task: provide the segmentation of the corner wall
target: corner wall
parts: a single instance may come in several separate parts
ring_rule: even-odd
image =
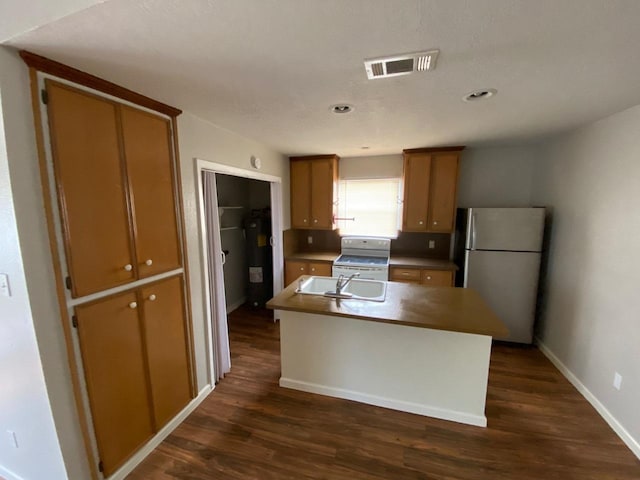
[[[67,479],[67,475],[50,402],[69,397],[73,401],[73,395],[60,395],[52,389],[52,377],[61,383],[56,389],[65,388],[66,357],[55,359],[64,363],[54,366],[48,363],[56,357],[56,349],[61,339],[47,334],[52,325],[58,325],[57,310],[54,304],[52,313],[44,313],[54,290],[45,286],[43,291],[34,290],[34,284],[47,279],[50,272],[46,266],[40,269],[36,267],[36,277],[31,283],[34,265],[26,256],[40,257],[42,253],[36,250],[43,247],[48,253],[48,243],[38,230],[29,229],[31,213],[28,209],[39,201],[25,198],[40,194],[31,115],[26,68],[14,53],[0,46],[0,231],[0,272],[8,274],[12,297],[0,297],[0,435],[0,475],[10,479]],[[18,445],[17,449],[7,431],[15,432]],[[66,419],[63,411],[57,418],[62,424]],[[69,473],[85,474],[82,470],[70,469]],[[48,372],[49,380],[45,385],[45,376]],[[19,229],[19,223],[28,230]]]
[[[606,410],[601,411],[623,437],[640,457],[640,417],[637,412],[640,395],[640,293],[640,212],[640,144],[637,139],[640,128],[640,106],[637,106],[546,142],[542,147],[539,161],[536,165],[533,193],[534,202],[550,206],[552,217],[547,275],[543,282],[545,293],[538,335],[544,347],[557,358],[586,390],[586,396]],[[615,371],[623,376],[621,391],[612,388]]]

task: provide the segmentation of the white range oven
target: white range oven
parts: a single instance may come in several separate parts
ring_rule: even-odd
[[[341,255],[333,262],[332,277],[338,277],[341,275],[349,276],[355,273],[360,273],[359,278],[363,279],[382,280],[387,281],[389,275],[390,239],[370,237],[343,237],[341,240]]]

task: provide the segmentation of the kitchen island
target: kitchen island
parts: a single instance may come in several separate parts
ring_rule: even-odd
[[[429,287],[388,281],[385,300],[381,302],[352,299],[338,299],[317,295],[297,294],[295,282],[267,303],[267,308],[280,310],[281,360],[281,386],[473,425],[486,426],[485,405],[492,336],[505,336],[507,329],[474,290],[446,287]]]

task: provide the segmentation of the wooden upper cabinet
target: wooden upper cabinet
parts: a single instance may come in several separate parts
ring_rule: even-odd
[[[153,435],[154,429],[148,389],[148,382],[142,332],[139,317],[139,306],[135,292],[128,292],[76,307],[79,340],[87,388],[98,449],[104,468],[105,477],[109,476],[139,447]]]
[[[135,226],[135,240],[138,276],[143,278],[181,267],[176,207],[171,138],[171,126],[169,120],[143,111],[123,106],[121,110],[124,150],[128,175],[131,189],[131,208]]]
[[[427,222],[429,198],[429,186],[431,166],[431,154],[404,155],[404,192],[403,215],[403,231],[427,231]]]
[[[72,293],[75,298],[129,282],[135,278],[136,273],[128,209],[128,202],[123,159],[121,155],[119,135],[119,118],[117,105],[85,92],[48,80],[46,84],[49,99],[48,114],[54,168],[68,268],[72,281]]]
[[[291,220],[293,228],[326,229],[330,230],[336,227],[333,219],[336,207],[337,195],[338,159],[335,154],[305,157],[292,157],[290,162],[291,204]]]
[[[455,214],[459,156],[461,150],[465,147],[451,147],[440,149],[413,149],[404,151],[404,190],[403,231],[416,232],[428,232],[449,233],[453,231]]]
[[[55,179],[65,243],[65,250],[73,297],[80,297],[182,267],[173,152],[170,120],[52,81],[46,80],[49,99],[47,106],[50,129]]]
[[[459,155],[456,153],[433,154],[431,165],[431,172],[428,215],[428,230],[434,232],[442,232],[447,233],[453,231],[456,205],[456,198]]]
[[[176,276],[139,289],[139,303],[142,307],[144,329],[155,424],[158,430],[188,404],[191,398],[187,337],[185,329],[185,307],[182,286],[182,277]]]
[[[290,161],[291,207],[291,223],[293,228],[308,228],[310,224],[311,212],[311,162],[307,161]]]

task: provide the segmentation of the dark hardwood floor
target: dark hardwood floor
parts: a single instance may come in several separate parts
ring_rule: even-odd
[[[127,479],[132,480],[272,479],[431,480],[617,480],[640,479],[640,463],[589,404],[537,349],[496,344],[492,356],[487,403],[488,428],[479,428],[286,389],[279,387],[279,327],[269,321],[271,313],[241,308],[231,314],[229,319],[232,359],[232,371],[215,390]]]

